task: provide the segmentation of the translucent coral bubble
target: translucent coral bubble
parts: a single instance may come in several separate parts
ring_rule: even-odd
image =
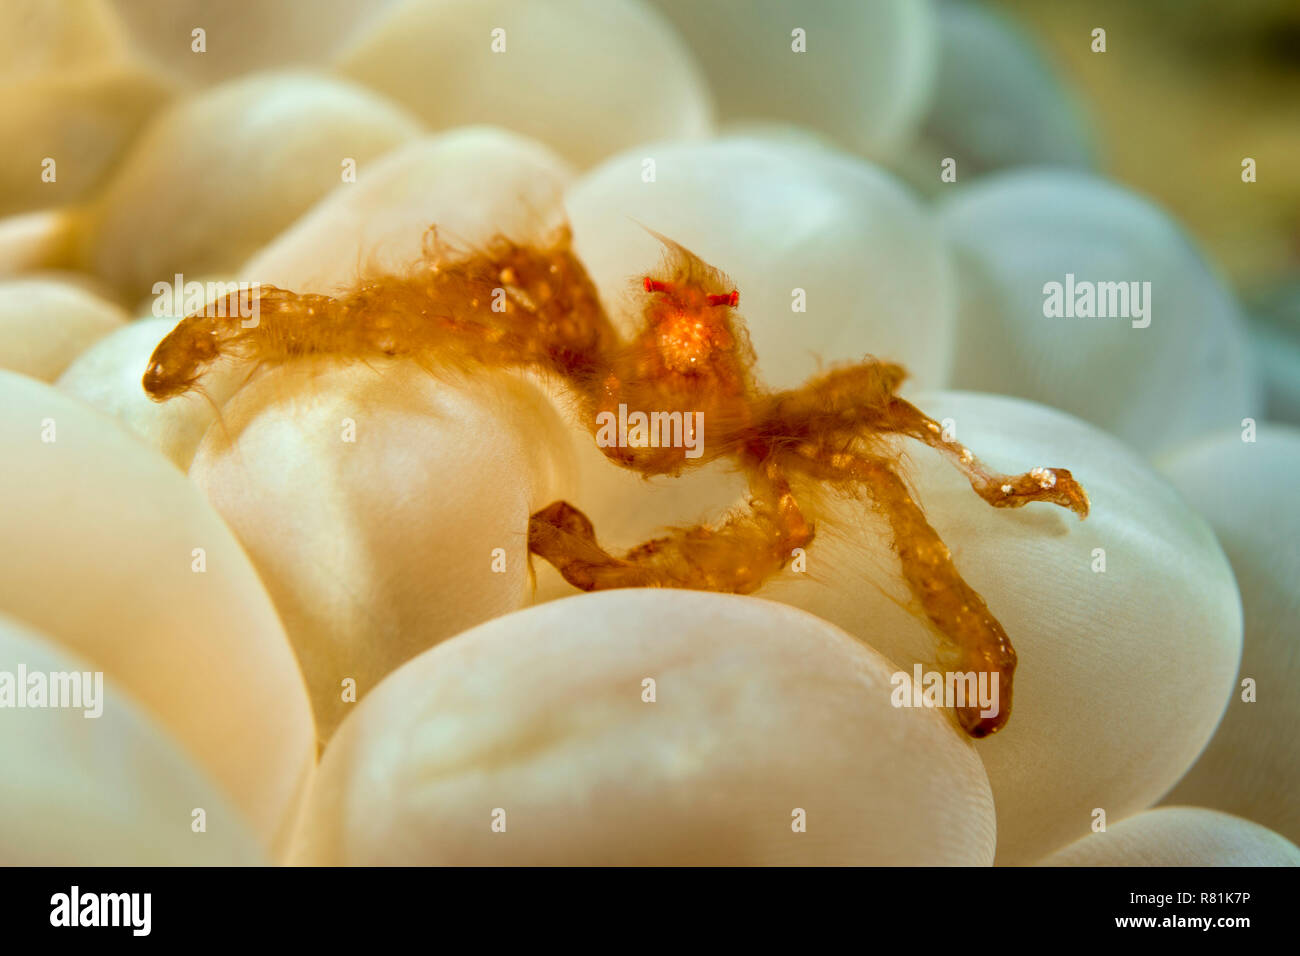
[[[267,859],[257,840],[223,794],[159,726],[111,680],[95,675],[90,664],[9,618],[0,616],[0,673],[29,679],[14,689],[23,695],[33,686],[47,687],[46,705],[64,701],[78,706],[19,708],[12,699],[0,711],[0,763],[5,769],[5,785],[0,790],[0,863],[11,866],[257,865]],[[69,688],[65,697],[53,687]]]
[[[52,381],[81,353],[93,343],[121,327],[128,316],[121,308],[71,283],[49,279],[23,278],[0,282],[0,367],[46,381]]]
[[[152,122],[117,169],[86,227],[81,253],[88,268],[140,297],[159,282],[172,282],[176,272],[193,277],[232,270],[330,190],[345,183],[351,161],[359,176],[367,163],[420,132],[419,123],[406,112],[373,93],[338,79],[304,73],[262,74],[226,83],[179,103]]]
[[[1239,867],[1244,866],[1300,866],[1300,849],[1280,835],[1258,824],[1228,814],[1206,809],[1180,806],[1150,810],[1110,825],[1106,831],[1090,834],[1039,862],[1045,866]]]
[[[934,97],[919,138],[936,160],[924,167],[924,182],[940,188],[938,160],[945,157],[957,158],[960,181],[1002,167],[1051,164],[1083,168],[1091,165],[1093,157],[1091,138],[1080,103],[1013,19],[982,5],[947,1],[938,7],[939,59],[937,86],[943,93]]]
[[[641,302],[635,281],[659,263],[663,249],[645,226],[680,243],[735,279],[740,296],[738,313],[746,320],[765,383],[775,387],[793,387],[818,370],[820,361],[859,360],[868,353],[904,363],[919,385],[944,386],[951,358],[952,292],[948,258],[937,229],[924,209],[892,178],[873,165],[846,154],[776,137],[735,137],[702,144],[653,144],[618,156],[577,180],[565,200],[574,226],[576,249],[594,276],[606,305],[630,318]]]
[[[1261,399],[1242,318],[1235,298],[1178,225],[1156,206],[1123,188],[1082,173],[1047,169],[999,174],[956,192],[941,208],[941,220],[957,254],[961,304],[953,382],[957,387],[1014,395],[1058,407],[1106,429],[1148,453],[1257,413]]]
[[[264,0],[223,0],[215,5],[207,0],[113,0],[135,50],[168,72],[193,83],[205,84],[227,79],[256,70],[325,65],[350,36],[397,0],[284,0],[269,3]],[[202,28],[203,34],[197,38],[193,31]],[[202,40],[202,52],[194,48]]]
[[[0,274],[8,275],[30,274],[69,262],[80,219],[75,209],[56,208],[0,218]]]
[[[529,587],[527,536],[529,516],[552,499],[555,470],[565,467],[565,434],[548,401],[537,390],[505,375],[481,374],[467,381],[436,378],[411,363],[375,361],[366,365],[289,365],[266,371],[234,396],[201,444],[189,472],[239,538],[267,586],[302,664],[323,738],[385,674],[415,654],[464,629],[524,605]]]
[[[197,489],[159,454],[143,445],[112,420],[53,388],[12,373],[0,371],[0,461],[0,497],[7,503],[0,516],[0,610],[35,628],[94,666],[141,705],[223,787],[264,845],[277,852],[314,760],[314,730],[302,679],[270,599],[233,536]]]
[[[1241,593],[1245,632],[1243,653],[1237,684],[1220,727],[1199,760],[1166,798],[1167,802],[1210,807],[1234,813],[1270,827],[1294,842],[1300,839],[1300,754],[1295,743],[1295,730],[1300,721],[1300,639],[1295,624],[1300,612],[1300,514],[1295,501],[1296,474],[1300,471],[1300,429],[1262,424],[1253,434],[1243,429],[1206,437],[1171,451],[1158,462],[1165,477],[1210,523],[1231,562]]]
[[[1241,617],[1231,569],[1208,527],[1137,455],[1112,437],[1061,413],[1025,401],[965,393],[923,393],[914,400],[994,470],[1018,474],[1039,467],[1067,467],[1091,497],[1091,514],[1082,522],[1063,509],[1035,503],[1019,510],[991,509],[938,453],[910,442],[904,448],[919,503],[950,550],[959,573],[985,600],[1018,651],[1013,708],[1006,729],[978,744],[998,804],[999,863],[1026,863],[1089,831],[1092,810],[1101,806],[1112,821],[1150,806],[1186,769],[1209,738],[1228,700],[1241,646]],[[867,503],[832,501],[825,508],[803,573],[789,571],[757,593],[810,610],[858,636],[901,665],[943,669],[937,636],[912,611],[886,524],[872,517]]]
[[[395,7],[340,56],[339,70],[411,109],[434,129],[484,123],[510,128],[545,143],[576,164],[585,167],[638,141],[705,135],[711,126],[708,91],[695,63],[674,32],[657,13],[638,0],[556,0],[542,5],[524,0],[417,0]]]
[[[153,112],[165,103],[172,85],[154,71],[132,61],[126,37],[114,10],[103,0],[9,0],[0,7],[0,144],[0,216],[81,201],[104,179]]]
[[[929,0],[889,0],[806,3],[795,0],[712,0],[706,4],[686,0],[654,0],[689,43],[706,75],[723,119],[771,119],[811,127],[871,156],[888,156],[911,138],[930,100],[935,77],[936,39],[934,10]]]
[[[58,379],[57,386],[62,391],[116,417],[140,438],[171,460],[180,470],[187,470],[202,437],[218,416],[217,409],[246,377],[248,370],[220,365],[204,379],[203,393],[191,392],[160,404],[150,400],[140,383],[154,349],[179,321],[170,317],[141,319],[123,326],[81,354]]]
[[[1251,329],[1254,355],[1264,387],[1266,416],[1269,420],[1300,425],[1300,273],[1296,273],[1265,292],[1257,293]]]
[[[992,856],[993,820],[987,782],[973,749],[936,712],[895,708],[890,704],[892,665],[836,628],[794,609],[741,597],[694,592],[620,590],[578,597],[497,619],[428,651],[395,672],[348,719],[327,749],[294,856],[300,862],[346,864],[768,864],[987,864]]]
[[[127,45],[126,36],[119,18],[108,0],[62,0],[54,4],[43,0],[11,0],[4,6],[5,29],[0,32],[0,70],[6,76],[28,76],[64,70],[70,66],[87,65],[124,57]]]
[[[254,280],[296,290],[329,292],[350,284],[359,273],[403,270],[421,256],[426,229],[437,226],[439,240],[463,249],[481,245],[498,233],[521,241],[540,237],[560,222],[562,192],[570,177],[569,167],[545,146],[510,132],[491,128],[471,128],[420,138],[401,146],[368,167],[353,187],[330,194],[258,254],[240,271]]]

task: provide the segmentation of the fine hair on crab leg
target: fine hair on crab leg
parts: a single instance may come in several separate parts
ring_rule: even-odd
[[[1081,520],[1088,515],[1090,505],[1086,492],[1067,469],[1039,467],[1018,475],[1004,475],[988,469],[966,446],[944,437],[942,425],[894,393],[907,375],[900,365],[870,359],[862,364],[835,369],[809,382],[797,390],[778,394],[773,401],[773,417],[788,423],[793,434],[810,434],[822,439],[838,436],[846,443],[867,434],[898,434],[926,444],[944,454],[969,480],[973,489],[991,506],[1016,509],[1036,500],[1056,504],[1074,512]]]
[[[751,500],[748,509],[736,512],[715,527],[703,526],[674,529],[667,535],[647,541],[617,558],[599,546],[591,520],[567,501],[554,502],[530,518],[529,551],[555,566],[569,583],[585,591],[623,587],[670,587],[749,594],[787,564],[793,550],[812,542],[813,524],[805,518],[777,464],[773,462],[751,469]]]
[[[1067,469],[1056,467],[1037,467],[1018,475],[1005,475],[988,470],[968,448],[958,443],[944,439],[941,426],[910,403],[895,396],[885,409],[880,429],[905,435],[940,451],[966,475],[977,494],[993,507],[1014,508],[1036,501],[1053,503],[1072,511],[1082,520],[1088,516],[1090,503],[1085,491]]]
[[[567,226],[548,246],[535,247],[496,237],[484,250],[449,258],[435,238],[426,243],[426,255],[405,273],[367,278],[341,296],[302,295],[270,286],[236,294],[183,320],[155,349],[142,383],[148,395],[159,402],[191,390],[215,360],[228,357],[259,364],[277,364],[316,355],[359,360],[404,355],[425,363],[455,366],[527,367],[564,376],[581,390],[590,388],[617,336],[581,263],[572,254]],[[250,325],[238,317],[254,309],[258,320]]]
[[[892,543],[910,591],[941,636],[956,648],[961,668],[996,675],[998,682],[998,712],[984,717],[977,701],[955,708],[958,722],[971,737],[982,738],[1002,728],[1009,718],[1017,657],[1007,634],[979,594],[961,576],[953,563],[951,553],[924,515],[902,478],[887,461],[844,453],[821,455],[804,448],[802,452],[811,475],[848,488],[863,488],[875,508],[887,517],[891,527]]]
[[[210,366],[221,358],[232,357],[256,361],[261,355],[272,351],[272,337],[282,331],[262,323],[262,312],[272,317],[284,314],[298,317],[302,322],[332,313],[338,304],[327,296],[302,296],[270,285],[233,293],[184,318],[155,348],[142,381],[144,389],[152,400],[162,402],[195,389]],[[250,324],[245,321],[245,316],[256,316],[256,321]],[[305,341],[301,352],[308,352]]]

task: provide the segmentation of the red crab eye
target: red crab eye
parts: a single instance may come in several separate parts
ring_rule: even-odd
[[[732,290],[729,294],[709,295],[707,302],[711,306],[725,305],[731,307],[737,307],[739,300],[739,294],[737,290]]]
[[[663,293],[672,291],[671,285],[651,278],[647,276],[643,279],[644,285],[645,292],[658,292]]]

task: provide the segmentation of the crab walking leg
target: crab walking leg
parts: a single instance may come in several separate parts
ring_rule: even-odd
[[[785,480],[774,465],[754,469],[750,482],[755,494],[747,511],[736,513],[716,527],[699,526],[672,530],[671,534],[645,542],[618,558],[606,552],[597,542],[592,521],[568,502],[556,501],[530,518],[529,550],[557,568],[568,583],[587,591],[626,587],[667,587],[749,594],[786,564],[794,550],[812,541],[814,528],[801,512]]]
[[[966,447],[944,438],[940,424],[903,399],[894,397],[884,410],[879,427],[883,430],[905,435],[940,451],[966,475],[977,494],[993,507],[1014,508],[1036,501],[1050,502],[1074,512],[1081,520],[1088,516],[1090,505],[1086,492],[1066,468],[1037,467],[1018,475],[1009,475],[992,472]]]
[[[866,490],[876,508],[889,519],[893,542],[907,585],[924,612],[946,640],[957,649],[961,668],[995,675],[998,683],[997,713],[983,717],[978,700],[956,708],[957,721],[971,737],[982,738],[1002,728],[1010,717],[1013,679],[1018,658],[1006,633],[979,594],[962,578],[953,563],[950,551],[929,523],[900,476],[884,461],[845,454],[822,456],[804,452],[811,474],[842,485],[856,484]]]
[[[940,451],[967,477],[976,493],[993,507],[1014,508],[1039,500],[1067,508],[1083,519],[1089,512],[1089,501],[1085,491],[1067,469],[1039,467],[1018,475],[1006,475],[989,470],[966,446],[944,437],[942,425],[894,393],[905,377],[905,371],[897,365],[872,359],[862,364],[833,370],[795,391],[782,393],[774,398],[773,415],[791,427],[791,433],[824,436],[840,432],[847,440],[867,429],[875,433],[892,433],[911,438]]]
[[[498,236],[486,250],[453,260],[442,258],[435,244],[409,273],[365,279],[341,296],[302,295],[269,286],[236,293],[183,320],[156,348],[142,383],[151,398],[161,402],[193,388],[212,363],[225,356],[253,363],[277,364],[314,355],[360,360],[400,356],[455,366],[534,368],[562,376],[583,392],[590,392],[618,338],[581,263],[572,255],[566,230],[548,247],[522,246]]]

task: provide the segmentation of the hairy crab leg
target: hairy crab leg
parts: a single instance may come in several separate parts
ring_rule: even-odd
[[[143,380],[144,389],[155,401],[164,401],[194,388],[212,363],[226,356],[257,363],[277,364],[315,355],[362,360],[387,356],[405,356],[452,365],[534,368],[561,375],[581,390],[590,391],[618,337],[583,266],[571,252],[569,232],[563,229],[549,246],[524,246],[498,236],[485,251],[447,260],[435,240],[409,273],[368,278],[340,296],[303,295],[268,286],[237,292],[182,320],[155,350]]]
[[[997,713],[985,716],[977,702],[955,708],[958,722],[971,737],[982,738],[1004,727],[1011,712],[1012,686],[1017,658],[1007,634],[979,594],[959,575],[949,550],[927,519],[900,476],[883,460],[844,454],[823,455],[806,448],[803,453],[814,476],[839,483],[851,483],[864,487],[877,509],[889,519],[893,541],[906,583],[925,614],[946,640],[957,649],[962,668],[994,675],[998,682]]]
[[[787,563],[793,550],[811,542],[815,529],[802,514],[783,476],[773,464],[751,471],[751,487],[755,493],[748,511],[736,513],[716,527],[700,526],[672,530],[668,535],[645,542],[618,558],[607,552],[597,542],[592,521],[568,502],[556,501],[530,518],[529,551],[555,566],[569,583],[585,591],[624,587],[670,587],[738,593],[752,592]]]
[[[966,446],[944,437],[942,425],[894,393],[905,377],[904,369],[894,364],[872,360],[859,365],[834,370],[794,391],[780,394],[774,398],[773,418],[792,434],[809,434],[817,437],[838,434],[848,440],[868,430],[875,434],[892,433],[911,438],[940,451],[967,477],[976,493],[992,507],[1013,508],[1037,501],[1053,503],[1073,511],[1081,520],[1088,515],[1090,506],[1086,492],[1067,469],[1039,467],[1018,475],[1001,474],[986,467]]]
[[[1075,513],[1081,520],[1087,517],[1090,507],[1088,496],[1069,470],[1057,467],[1037,467],[1019,475],[1000,474],[989,470],[966,446],[944,438],[941,425],[905,400],[894,397],[885,410],[880,426],[882,430],[905,435],[940,451],[966,475],[977,494],[993,507],[1016,508],[1037,500],[1059,505]]]

